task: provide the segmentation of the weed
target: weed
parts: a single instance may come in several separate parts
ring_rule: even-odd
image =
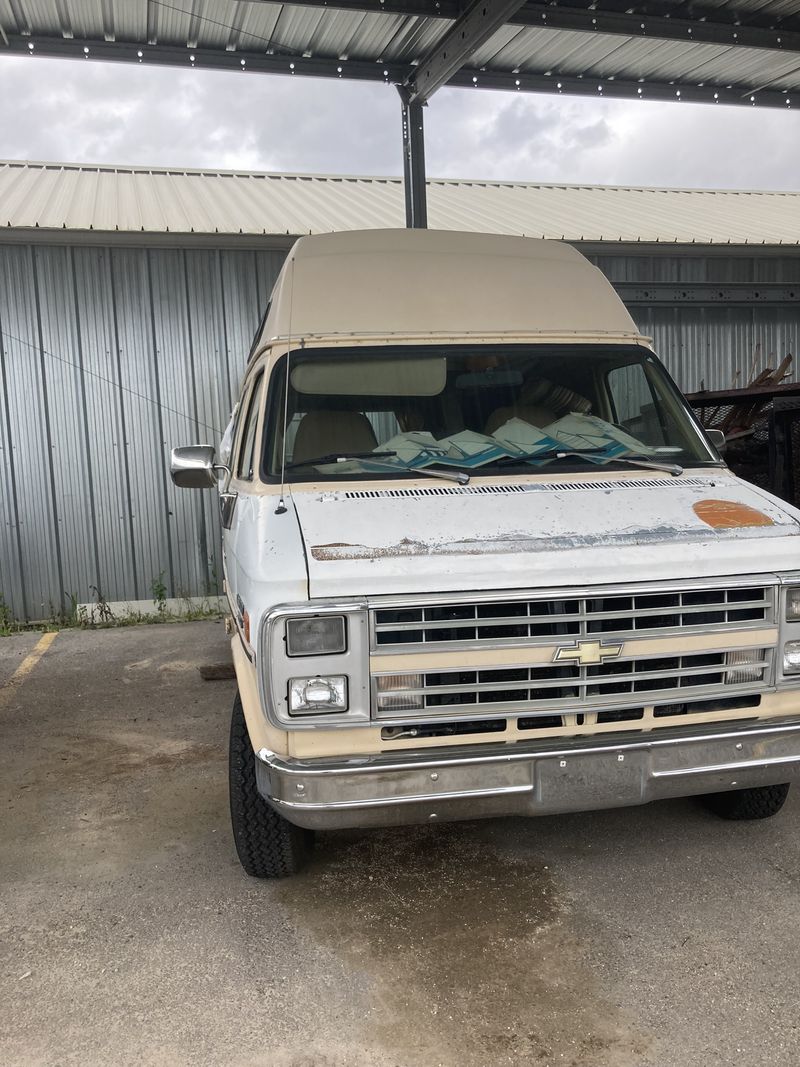
[[[4,606],[0,606],[0,637],[26,632],[39,632],[57,629],[79,628],[88,629],[100,629],[119,628],[138,625],[165,624],[221,619],[224,613],[209,604],[205,604],[197,608],[186,609],[186,612],[176,613],[165,610],[156,612],[131,612],[125,615],[115,616],[109,611],[107,619],[100,618],[95,606],[78,605],[74,619],[63,623],[57,622],[54,616],[44,621],[24,623],[16,622]]]
[[[209,558],[210,566],[205,583],[207,596],[215,596],[219,595],[221,591],[218,571],[216,565],[213,559]]]
[[[162,615],[166,613],[167,588],[163,581],[164,575],[163,569],[156,578],[155,576],[151,582],[151,593],[153,601],[157,608],[158,612]]]
[[[51,600],[49,603],[49,613],[46,623],[45,629],[56,630],[71,627],[77,625],[77,604],[78,606],[77,594],[73,594],[65,593],[67,603],[69,607],[58,606],[57,608]]]
[[[77,594],[73,593],[72,594],[66,593],[66,595],[69,605],[66,615],[70,625],[78,625],[78,599]]]
[[[7,604],[1,593],[0,595],[0,635],[7,636],[18,631],[18,625],[9,606]]]
[[[97,614],[101,623],[106,624],[114,622],[114,615],[106,599],[96,586],[90,587],[95,596],[97,607]],[[94,609],[92,609],[92,616],[94,616]]]

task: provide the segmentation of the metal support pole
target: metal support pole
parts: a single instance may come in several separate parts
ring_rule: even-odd
[[[404,183],[406,222],[407,228],[427,228],[427,220],[423,112],[421,104],[408,104],[404,98],[402,106],[403,145],[404,167]]]

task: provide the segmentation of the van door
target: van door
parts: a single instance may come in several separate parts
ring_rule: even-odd
[[[252,549],[253,531],[246,528],[246,524],[252,521],[252,509],[249,505],[253,499],[253,485],[259,475],[259,454],[261,435],[264,372],[262,368],[243,392],[240,410],[242,415],[231,457],[231,475],[221,494],[220,502],[223,531],[223,556],[228,593],[232,611],[244,639],[249,645],[249,636],[242,589],[243,569],[249,545]]]

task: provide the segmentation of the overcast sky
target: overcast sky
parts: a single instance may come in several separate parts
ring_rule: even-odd
[[[395,175],[401,172],[399,99],[395,88],[371,84],[79,61],[0,57],[0,157],[9,159],[125,163],[299,172]],[[746,108],[601,100],[445,88],[437,94],[425,112],[428,176],[728,188],[796,189],[800,187],[800,113]]]

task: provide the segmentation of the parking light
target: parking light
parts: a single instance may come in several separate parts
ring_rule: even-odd
[[[377,677],[378,709],[386,711],[404,711],[421,710],[425,707],[424,694],[412,692],[423,688],[424,682],[423,675],[419,673],[409,674],[386,675]]]
[[[753,683],[761,681],[763,674],[763,654],[762,650],[747,649],[727,652],[725,662],[728,667],[736,666],[737,670],[729,670],[726,674],[726,684],[733,685],[740,685]]]

